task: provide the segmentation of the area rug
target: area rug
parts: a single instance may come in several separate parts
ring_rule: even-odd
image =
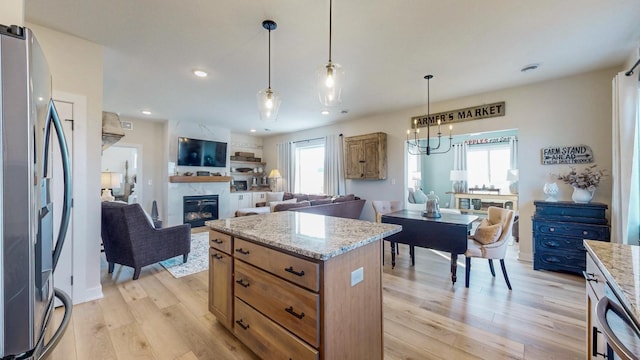
[[[208,232],[204,232],[191,235],[191,250],[188,256],[188,261],[183,264],[183,256],[180,255],[159,263],[176,278],[178,278],[199,272],[207,270],[209,265],[208,260],[209,243]]]

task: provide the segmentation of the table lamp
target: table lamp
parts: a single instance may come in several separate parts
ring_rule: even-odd
[[[274,185],[273,189],[277,191],[278,179],[281,178],[281,175],[278,169],[272,169],[270,173],[269,174],[268,178],[272,179],[276,179],[274,181]]]
[[[519,192],[518,191],[519,169],[510,169],[507,171],[506,180],[508,182],[510,182],[509,189],[509,190],[512,194],[516,194]]]
[[[120,188],[122,180],[122,174],[113,172],[101,172],[101,186],[102,190],[101,201],[111,201],[116,200],[112,193],[111,189]]]

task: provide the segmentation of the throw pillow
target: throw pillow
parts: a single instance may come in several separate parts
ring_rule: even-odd
[[[279,204],[290,203],[296,203],[297,201],[298,200],[294,198],[292,199],[280,201],[273,201],[269,202],[270,210],[271,212],[275,212],[274,211],[275,206]]]
[[[267,192],[266,195],[266,203],[268,204],[273,201],[283,201],[284,192]]]
[[[493,243],[497,241],[500,237],[502,229],[502,225],[498,223],[492,225],[487,219],[483,219],[481,223],[478,226],[475,232],[474,237],[475,240],[485,245]]]
[[[427,198],[425,193],[420,189],[416,189],[413,194],[414,199],[415,203],[417,203],[421,204],[426,203]]]
[[[308,198],[309,201],[323,199],[330,198],[330,196],[322,194],[310,194],[309,193]]]
[[[311,200],[310,202],[311,206],[319,205],[330,204],[332,203],[332,199],[328,198],[324,198],[326,199],[321,199]]]
[[[285,203],[279,204],[274,207],[274,212],[284,211],[295,208],[306,207],[310,206],[310,202],[305,200],[305,201],[290,203]]]

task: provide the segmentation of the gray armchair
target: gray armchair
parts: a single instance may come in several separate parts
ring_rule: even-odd
[[[111,202],[102,202],[102,214],[101,233],[106,257],[108,264],[108,272],[113,273],[115,263],[135,268],[133,278],[138,279],[142,267],[183,254],[183,261],[186,262],[190,250],[191,238],[190,225],[186,224],[162,229],[155,229],[150,223],[144,211],[139,204],[127,204]]]

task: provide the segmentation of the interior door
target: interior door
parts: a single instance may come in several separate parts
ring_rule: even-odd
[[[55,132],[52,132],[52,138],[50,142],[52,158],[52,187],[51,185],[52,192],[54,232],[54,247],[56,242],[61,220],[64,188],[63,179],[61,155]],[[73,300],[73,214],[69,223],[69,227],[65,239],[65,241],[59,261],[54,273],[54,286],[68,294]],[[55,104],[59,117],[62,122],[64,132],[67,144],[71,167],[73,170],[73,103],[69,102],[56,100]],[[62,305],[56,298],[56,306]]]

